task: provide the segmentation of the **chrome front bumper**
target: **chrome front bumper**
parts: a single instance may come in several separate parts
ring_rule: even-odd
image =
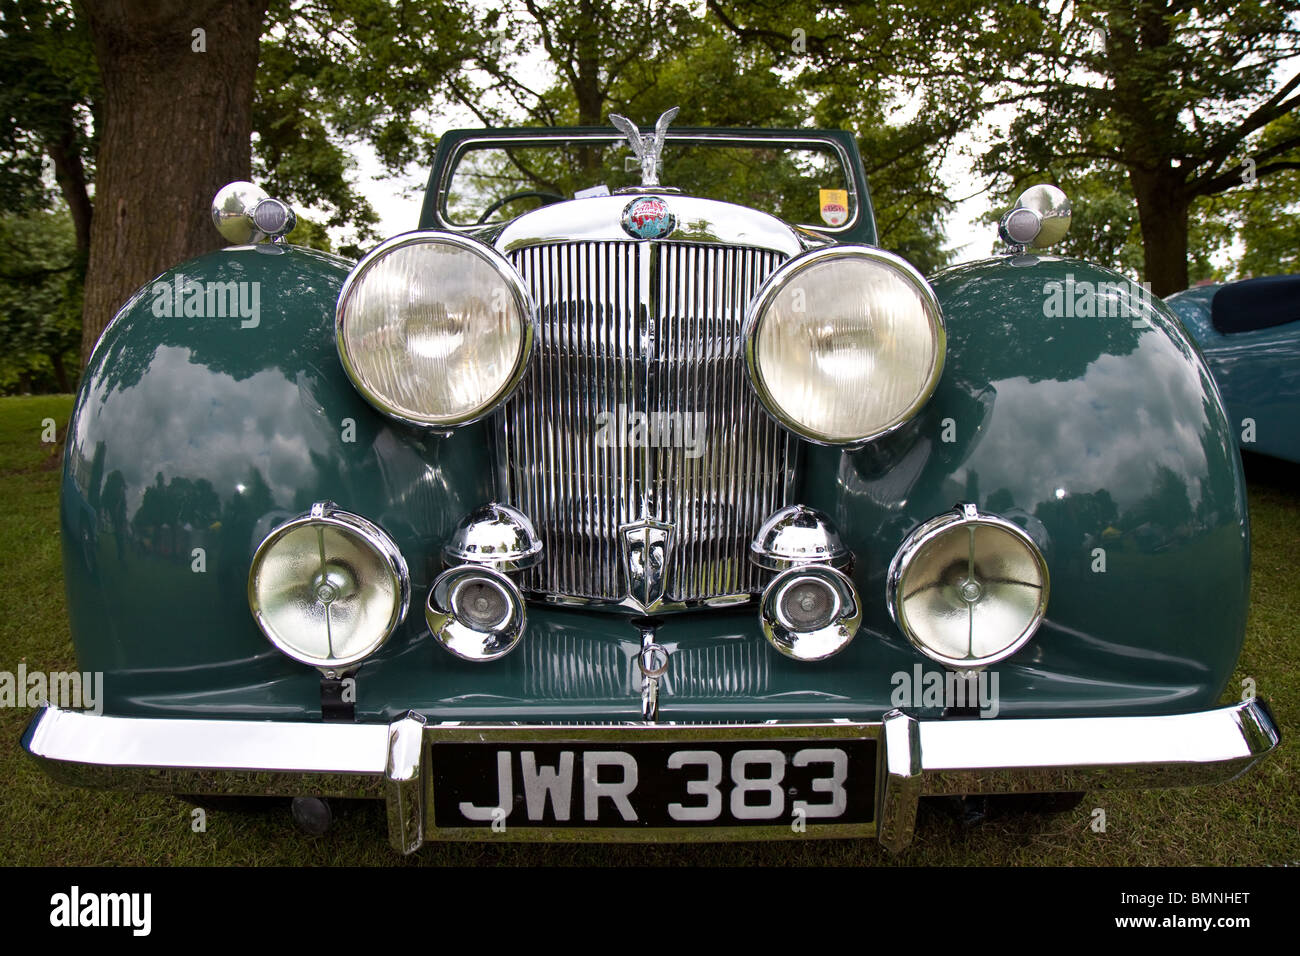
[[[78,786],[200,794],[306,795],[384,799],[391,844],[404,853],[414,852],[425,841],[426,787],[422,772],[425,738],[444,729],[463,735],[467,725],[435,725],[412,713],[387,725],[362,724],[135,718],[97,715],[45,706],[36,714],[23,737],[22,745],[56,781]],[[880,742],[876,835],[883,846],[896,853],[910,842],[921,795],[1020,793],[1185,786],[1223,782],[1239,776],[1278,745],[1281,735],[1265,703],[1253,698],[1237,705],[1196,713],[1162,716],[920,721],[894,710],[872,727]],[[568,831],[561,839],[619,840],[664,838],[630,831]],[[681,829],[674,839],[754,839],[754,833]],[[724,735],[729,728],[653,725],[656,732]],[[483,837],[513,838],[484,829]],[[574,739],[582,740],[583,728],[574,726]],[[508,728],[524,736],[529,728]]]

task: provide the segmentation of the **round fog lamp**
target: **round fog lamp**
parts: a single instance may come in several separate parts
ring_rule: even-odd
[[[853,639],[861,622],[861,605],[851,580],[841,572],[829,566],[817,565],[791,568],[776,575],[763,593],[760,610],[760,621],[765,638],[783,655],[802,661],[819,661],[838,653]]]
[[[1048,568],[1040,549],[1022,528],[1002,518],[979,513],[973,505],[966,505],[926,522],[909,535],[894,558],[887,577],[887,604],[897,625],[917,649],[938,662],[955,669],[984,667],[1013,655],[1032,637],[1045,616],[1049,592]]]
[[[359,662],[379,649],[405,617],[410,595],[408,568],[396,544],[382,529],[365,519],[322,503],[308,513],[278,526],[261,542],[253,558],[248,585],[248,603],[259,628],[274,646],[291,658],[324,670],[337,670]]]

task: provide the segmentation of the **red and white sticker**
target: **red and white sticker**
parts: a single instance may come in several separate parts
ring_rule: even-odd
[[[848,191],[843,189],[820,189],[820,213],[824,222],[831,226],[839,226],[848,220]]]

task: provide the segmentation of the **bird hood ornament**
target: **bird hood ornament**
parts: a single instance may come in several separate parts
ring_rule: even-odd
[[[617,114],[610,114],[610,122],[625,135],[641,166],[642,187],[652,187],[659,186],[659,166],[667,128],[679,112],[680,107],[673,107],[662,114],[656,122],[653,133],[642,134],[636,125],[627,118]]]

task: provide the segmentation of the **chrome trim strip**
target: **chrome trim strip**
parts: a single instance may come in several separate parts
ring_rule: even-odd
[[[910,841],[919,796],[964,793],[1022,793],[1129,787],[1156,788],[1224,782],[1240,776],[1280,744],[1281,734],[1264,701],[1254,699],[1202,712],[1163,716],[920,721],[893,710],[879,723],[655,724],[596,725],[427,724],[411,713],[390,724],[359,724],[119,717],[41,707],[22,738],[22,746],[55,779],[71,785],[178,793],[296,795],[382,798],[389,801],[390,841],[407,853],[423,839],[530,839],[580,841],[709,840],[869,835],[878,831],[881,844],[896,853]],[[788,824],[732,830],[549,830],[427,829],[427,814],[414,815],[435,784],[423,771],[423,754],[430,741],[695,741],[774,738],[795,739],[875,737],[884,743],[878,761],[877,825],[809,826],[806,834],[796,834]]]
[[[778,253],[787,259],[803,252],[803,246],[793,229],[774,216],[745,207],[715,200],[665,194],[661,196],[672,212],[676,224],[673,231],[660,239],[633,239],[622,227],[622,215],[629,198],[625,195],[594,197],[555,204],[521,215],[506,226],[496,238],[495,249],[508,256],[531,246],[558,243],[607,242],[678,243],[739,246]]]

